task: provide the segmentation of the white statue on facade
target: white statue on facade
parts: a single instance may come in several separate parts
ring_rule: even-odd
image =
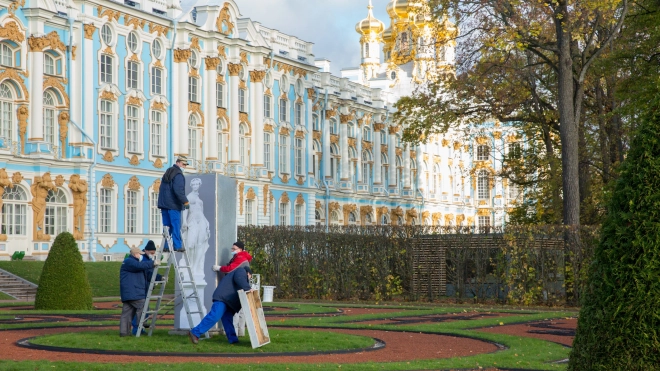
[[[190,185],[192,190],[187,196],[189,203],[189,209],[184,211],[182,217],[182,236],[190,261],[191,267],[195,281],[200,282],[204,281],[204,266],[205,256],[209,246],[210,232],[209,223],[204,214],[204,207],[203,202],[199,196],[199,187],[203,184],[200,178],[191,179]]]

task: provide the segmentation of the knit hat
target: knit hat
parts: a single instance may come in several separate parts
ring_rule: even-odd
[[[233,245],[241,249],[241,250],[245,250],[244,243],[240,241],[238,241],[233,244]]]
[[[130,253],[131,255],[136,254],[140,254],[143,252],[137,247],[131,247],[130,249]]]
[[[154,242],[151,240],[149,240],[146,245],[144,249],[146,251],[156,251],[156,247]]]

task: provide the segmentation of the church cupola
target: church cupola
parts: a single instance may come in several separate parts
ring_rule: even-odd
[[[385,28],[384,23],[374,17],[373,12],[373,8],[371,0],[369,0],[367,17],[356,24],[356,30],[361,36],[360,40],[361,48],[361,66],[365,74],[365,77],[368,79],[374,76],[380,64],[380,44],[382,41],[382,34]]]

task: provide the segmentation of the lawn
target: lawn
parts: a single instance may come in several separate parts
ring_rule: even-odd
[[[91,288],[93,297],[114,297],[119,296],[119,273],[122,262],[84,262]],[[0,261],[0,268],[36,284],[38,284],[45,261]],[[174,273],[171,269],[166,289],[166,294],[174,293]]]
[[[229,344],[224,336],[217,336],[207,340],[202,340],[196,345],[192,344],[187,336],[170,336],[167,329],[155,330],[152,337],[137,337],[120,338],[116,330],[110,330],[52,335],[35,338],[30,342],[36,344],[69,348],[98,349],[125,351],[136,351],[136,349],[148,349],[150,353],[172,352],[193,353],[269,353],[292,352],[311,352],[366,348],[374,345],[374,340],[368,337],[330,332],[294,330],[290,329],[273,329],[269,331],[272,343],[253,350],[248,337],[241,337],[238,344]]]
[[[15,298],[0,291],[0,300],[15,300]]]

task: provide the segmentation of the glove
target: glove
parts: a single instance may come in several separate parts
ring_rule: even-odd
[[[187,203],[183,205],[183,210],[189,210],[190,206],[189,203]]]
[[[218,265],[213,265],[213,268],[212,266],[213,271],[219,272],[221,267]]]

